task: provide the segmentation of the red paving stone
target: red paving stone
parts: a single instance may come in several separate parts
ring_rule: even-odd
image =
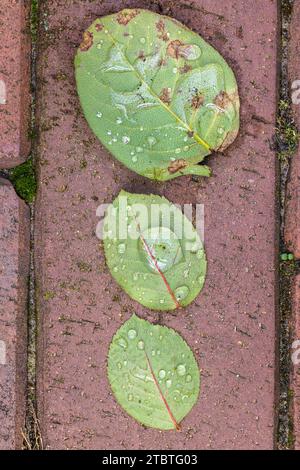
[[[285,235],[285,239],[288,249],[293,252],[296,258],[300,260],[300,146],[298,150],[291,160],[291,166],[290,179],[287,190],[287,203],[286,212]],[[296,124],[300,131],[300,43],[300,2],[295,0],[292,19],[290,27],[289,65],[289,78],[292,91],[294,95],[294,102],[297,98],[298,104],[293,103],[293,112]]]
[[[293,299],[293,321],[292,328],[293,344],[292,353],[293,365],[291,379],[291,388],[293,391],[293,398],[292,409],[294,429],[294,436],[295,440],[294,444],[296,450],[300,450],[300,275],[297,275],[294,282]]]
[[[26,339],[27,321],[26,317],[27,303],[27,288],[29,261],[29,210],[25,203],[18,198],[11,184],[6,180],[0,179],[0,423],[0,450],[21,448],[22,442],[21,429],[24,425],[26,386]]]
[[[29,132],[30,114],[30,42],[29,19],[28,15],[30,2],[21,0],[1,0],[0,5],[0,35],[1,39],[0,46],[0,168],[11,168],[21,163],[27,158],[30,148]]]
[[[197,182],[186,176],[164,184],[154,183],[132,173],[110,156],[90,131],[80,109],[74,82],[73,59],[83,32],[95,18],[128,6],[157,8],[152,0],[87,2],[82,0],[64,2],[54,0],[43,6],[44,30],[40,38],[38,111],[40,122],[39,167],[39,188],[36,212],[36,256],[39,326],[38,408],[45,447],[51,449],[207,449],[269,449],[273,447],[275,386],[275,297],[276,285],[275,262],[277,250],[275,210],[275,156],[269,145],[274,129],[276,106],[277,2],[270,0],[249,2],[245,0],[178,2],[162,1],[163,11],[195,29],[220,50],[237,74],[242,104],[242,127],[239,137],[223,156],[210,157],[214,177]],[[205,240],[209,266],[206,285],[196,302],[176,315],[151,312],[134,302],[117,286],[106,268],[102,248],[94,233],[97,222],[95,212],[98,204],[111,201],[122,188],[130,191],[162,194],[175,203],[205,203]],[[184,421],[182,432],[162,432],[144,428],[123,412],[113,398],[106,377],[106,356],[112,336],[133,311],[151,320],[161,320],[181,333],[193,349],[202,371],[202,391],[198,403]]]

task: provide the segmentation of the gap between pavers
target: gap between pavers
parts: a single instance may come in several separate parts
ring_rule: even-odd
[[[22,433],[24,429],[26,402],[26,393],[27,373],[26,369],[27,357],[26,353],[27,349],[27,295],[29,268],[30,244],[29,237],[30,219],[29,208],[16,194],[12,185],[7,180],[0,178],[0,424],[0,450],[7,450],[20,449],[22,445]]]
[[[296,259],[300,259],[300,146],[293,156],[290,163],[290,176],[287,188],[285,227],[285,242],[288,248],[294,255]],[[288,62],[288,73],[292,98],[292,109],[298,131],[300,132],[300,26],[300,2],[295,0],[293,8],[292,19],[290,25],[290,36]]]
[[[295,277],[292,294],[293,298],[293,304],[292,302],[293,309],[291,331],[292,329],[292,360],[291,383],[291,389],[292,393],[291,400],[291,407],[293,423],[293,430],[294,446],[295,450],[300,450],[300,274]]]
[[[291,344],[292,363],[291,378],[291,385],[292,395],[290,398],[290,404],[293,423],[293,433],[295,449],[300,450],[300,353],[297,352],[300,350],[300,274],[295,277],[292,293]],[[294,255],[297,260],[300,260],[300,146],[290,161],[290,175],[287,187],[285,226],[285,231],[284,235],[286,246]],[[288,64],[288,72],[292,101],[292,106],[293,114],[298,131],[300,132],[300,31],[299,27],[300,23],[300,2],[296,0],[293,5],[292,19],[290,25],[290,34]]]
[[[242,105],[242,124],[238,139],[225,153],[209,158],[215,176],[197,182],[186,176],[162,185],[144,179],[132,173],[110,156],[90,131],[80,109],[74,81],[73,60],[83,32],[96,17],[128,7],[158,8],[150,0],[89,2],[78,0],[66,3],[55,0],[42,3],[43,26],[39,40],[37,112],[39,121],[39,145],[38,150],[39,188],[36,206],[35,239],[35,262],[37,279],[38,343],[38,411],[46,449],[271,449],[274,445],[276,405],[275,386],[276,360],[275,351],[277,228],[275,200],[276,158],[269,144],[275,129],[278,22],[277,3],[270,0],[249,2],[245,0],[178,2],[161,1],[164,11],[198,32],[218,49],[234,68],[238,80]],[[95,235],[97,205],[113,200],[122,188],[130,191],[162,194],[175,203],[201,203],[205,205],[205,242],[208,261],[208,275],[204,290],[193,304],[176,314],[150,312],[133,301],[114,283],[105,265],[102,247]],[[181,432],[162,432],[144,428],[122,411],[113,398],[106,376],[106,356],[113,333],[134,312],[150,320],[159,320],[180,332],[194,351],[202,373],[202,387],[199,401],[184,421]]]

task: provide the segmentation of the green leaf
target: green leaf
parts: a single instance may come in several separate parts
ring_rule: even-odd
[[[158,325],[154,325],[133,315],[129,320],[122,325],[115,335],[110,346],[108,360],[108,377],[114,394],[117,400],[126,412],[138,421],[146,426],[165,430],[180,429],[179,424],[190,411],[198,399],[200,382],[200,375],[197,363],[191,350],[181,336],[172,329]]]
[[[75,66],[78,91],[83,110],[90,127],[105,146],[115,157],[132,170],[151,179],[166,180],[187,174],[209,176],[210,168],[197,164],[214,150],[223,151],[236,137],[239,127],[239,99],[237,85],[233,72],[221,55],[198,35],[175,20],[146,10],[135,9],[122,11],[96,20],[85,33],[75,59]]]
[[[155,195],[148,195],[132,194],[122,191],[112,204],[108,207],[104,221],[103,229],[104,246],[106,261],[112,275],[122,288],[134,299],[146,307],[157,310],[171,310],[188,305],[193,301],[203,287],[206,271],[206,259],[204,250],[199,236],[192,224],[179,208],[169,202],[166,198]]]

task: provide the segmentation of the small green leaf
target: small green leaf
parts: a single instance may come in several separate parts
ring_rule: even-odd
[[[210,168],[197,164],[213,151],[222,151],[230,145],[236,137],[239,129],[239,99],[237,85],[233,72],[221,55],[198,35],[174,19],[145,10],[133,9],[97,19],[84,34],[83,41],[78,50],[75,61],[77,88],[84,113],[91,128],[99,139],[114,156],[133,171],[149,178],[163,181],[187,174],[210,176]]]
[[[197,363],[191,350],[181,336],[172,329],[158,325],[154,325],[133,315],[129,320],[122,325],[115,335],[110,346],[108,358],[108,377],[114,394],[117,400],[127,413],[146,426],[165,430],[180,429],[179,424],[190,411],[198,399],[200,382],[200,375]]]
[[[131,194],[121,190],[119,195],[107,209],[103,229],[104,247],[107,264],[113,277],[127,293],[131,297],[146,307],[157,310],[171,310],[188,305],[194,300],[204,285],[206,270],[206,259],[204,250],[199,236],[192,224],[179,208],[172,204],[166,198],[155,195],[145,195]]]

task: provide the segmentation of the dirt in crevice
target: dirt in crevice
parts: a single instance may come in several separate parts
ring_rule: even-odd
[[[286,196],[290,160],[295,152],[298,144],[298,132],[295,125],[292,113],[290,89],[288,75],[288,60],[289,30],[294,0],[282,0],[278,2],[281,7],[281,43],[279,97],[276,136],[276,150],[280,168],[280,185],[279,196],[280,218],[280,252],[285,254],[286,250],[284,240],[284,227]],[[300,266],[293,260],[288,261],[281,261],[279,272],[279,317],[278,321],[279,335],[278,342],[279,356],[278,387],[279,393],[277,439],[277,448],[281,450],[291,449],[293,445],[293,424],[290,409],[292,395],[290,387],[291,353],[291,337],[290,324],[292,312],[291,293],[293,279]]]

